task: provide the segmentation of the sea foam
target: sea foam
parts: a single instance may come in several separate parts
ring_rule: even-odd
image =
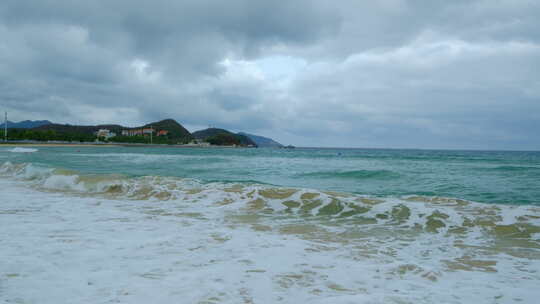
[[[32,148],[28,148],[16,147],[8,151],[14,153],[29,153],[38,152],[38,149]]]

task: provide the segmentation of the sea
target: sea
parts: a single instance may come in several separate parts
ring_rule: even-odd
[[[313,148],[279,149],[140,147],[0,147],[0,303],[416,303],[539,303],[540,295],[540,152],[469,151]]]

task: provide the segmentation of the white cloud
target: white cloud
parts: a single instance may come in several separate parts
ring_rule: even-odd
[[[131,61],[130,66],[136,77],[140,82],[145,83],[155,83],[161,80],[161,73],[157,71],[152,70],[150,63],[144,60],[140,59],[135,59]]]

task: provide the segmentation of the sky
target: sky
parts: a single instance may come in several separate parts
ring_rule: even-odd
[[[268,136],[282,143],[300,146],[334,147],[473,149],[540,150],[540,0],[454,0],[412,1],[398,0],[360,1],[293,0],[289,1],[217,0],[150,1],[128,0],[38,0],[34,1],[2,0],[0,4],[0,110],[8,111],[11,121],[46,119],[59,123],[82,124],[116,123],[135,126],[171,117],[193,132],[210,126]]]

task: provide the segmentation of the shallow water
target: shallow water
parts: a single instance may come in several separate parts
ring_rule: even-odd
[[[309,188],[384,197],[391,196],[414,195],[444,196],[489,203],[522,204],[540,204],[540,152],[499,152],[353,149],[222,149],[156,148],[80,147],[40,148],[38,153],[8,153],[12,149],[0,147],[0,162],[24,163],[76,171],[85,174],[121,174],[128,177],[157,176],[192,178],[205,182],[213,181],[224,182],[252,182],[283,186]]]
[[[540,154],[536,152],[486,152],[306,149],[286,150],[250,149],[96,148],[41,148],[32,153],[12,152],[8,149],[0,150],[0,191],[0,256],[4,262],[0,268],[0,299],[17,303],[59,303],[68,298],[76,302],[167,303],[174,302],[207,303],[533,303],[540,294],[540,231],[539,182]]]

